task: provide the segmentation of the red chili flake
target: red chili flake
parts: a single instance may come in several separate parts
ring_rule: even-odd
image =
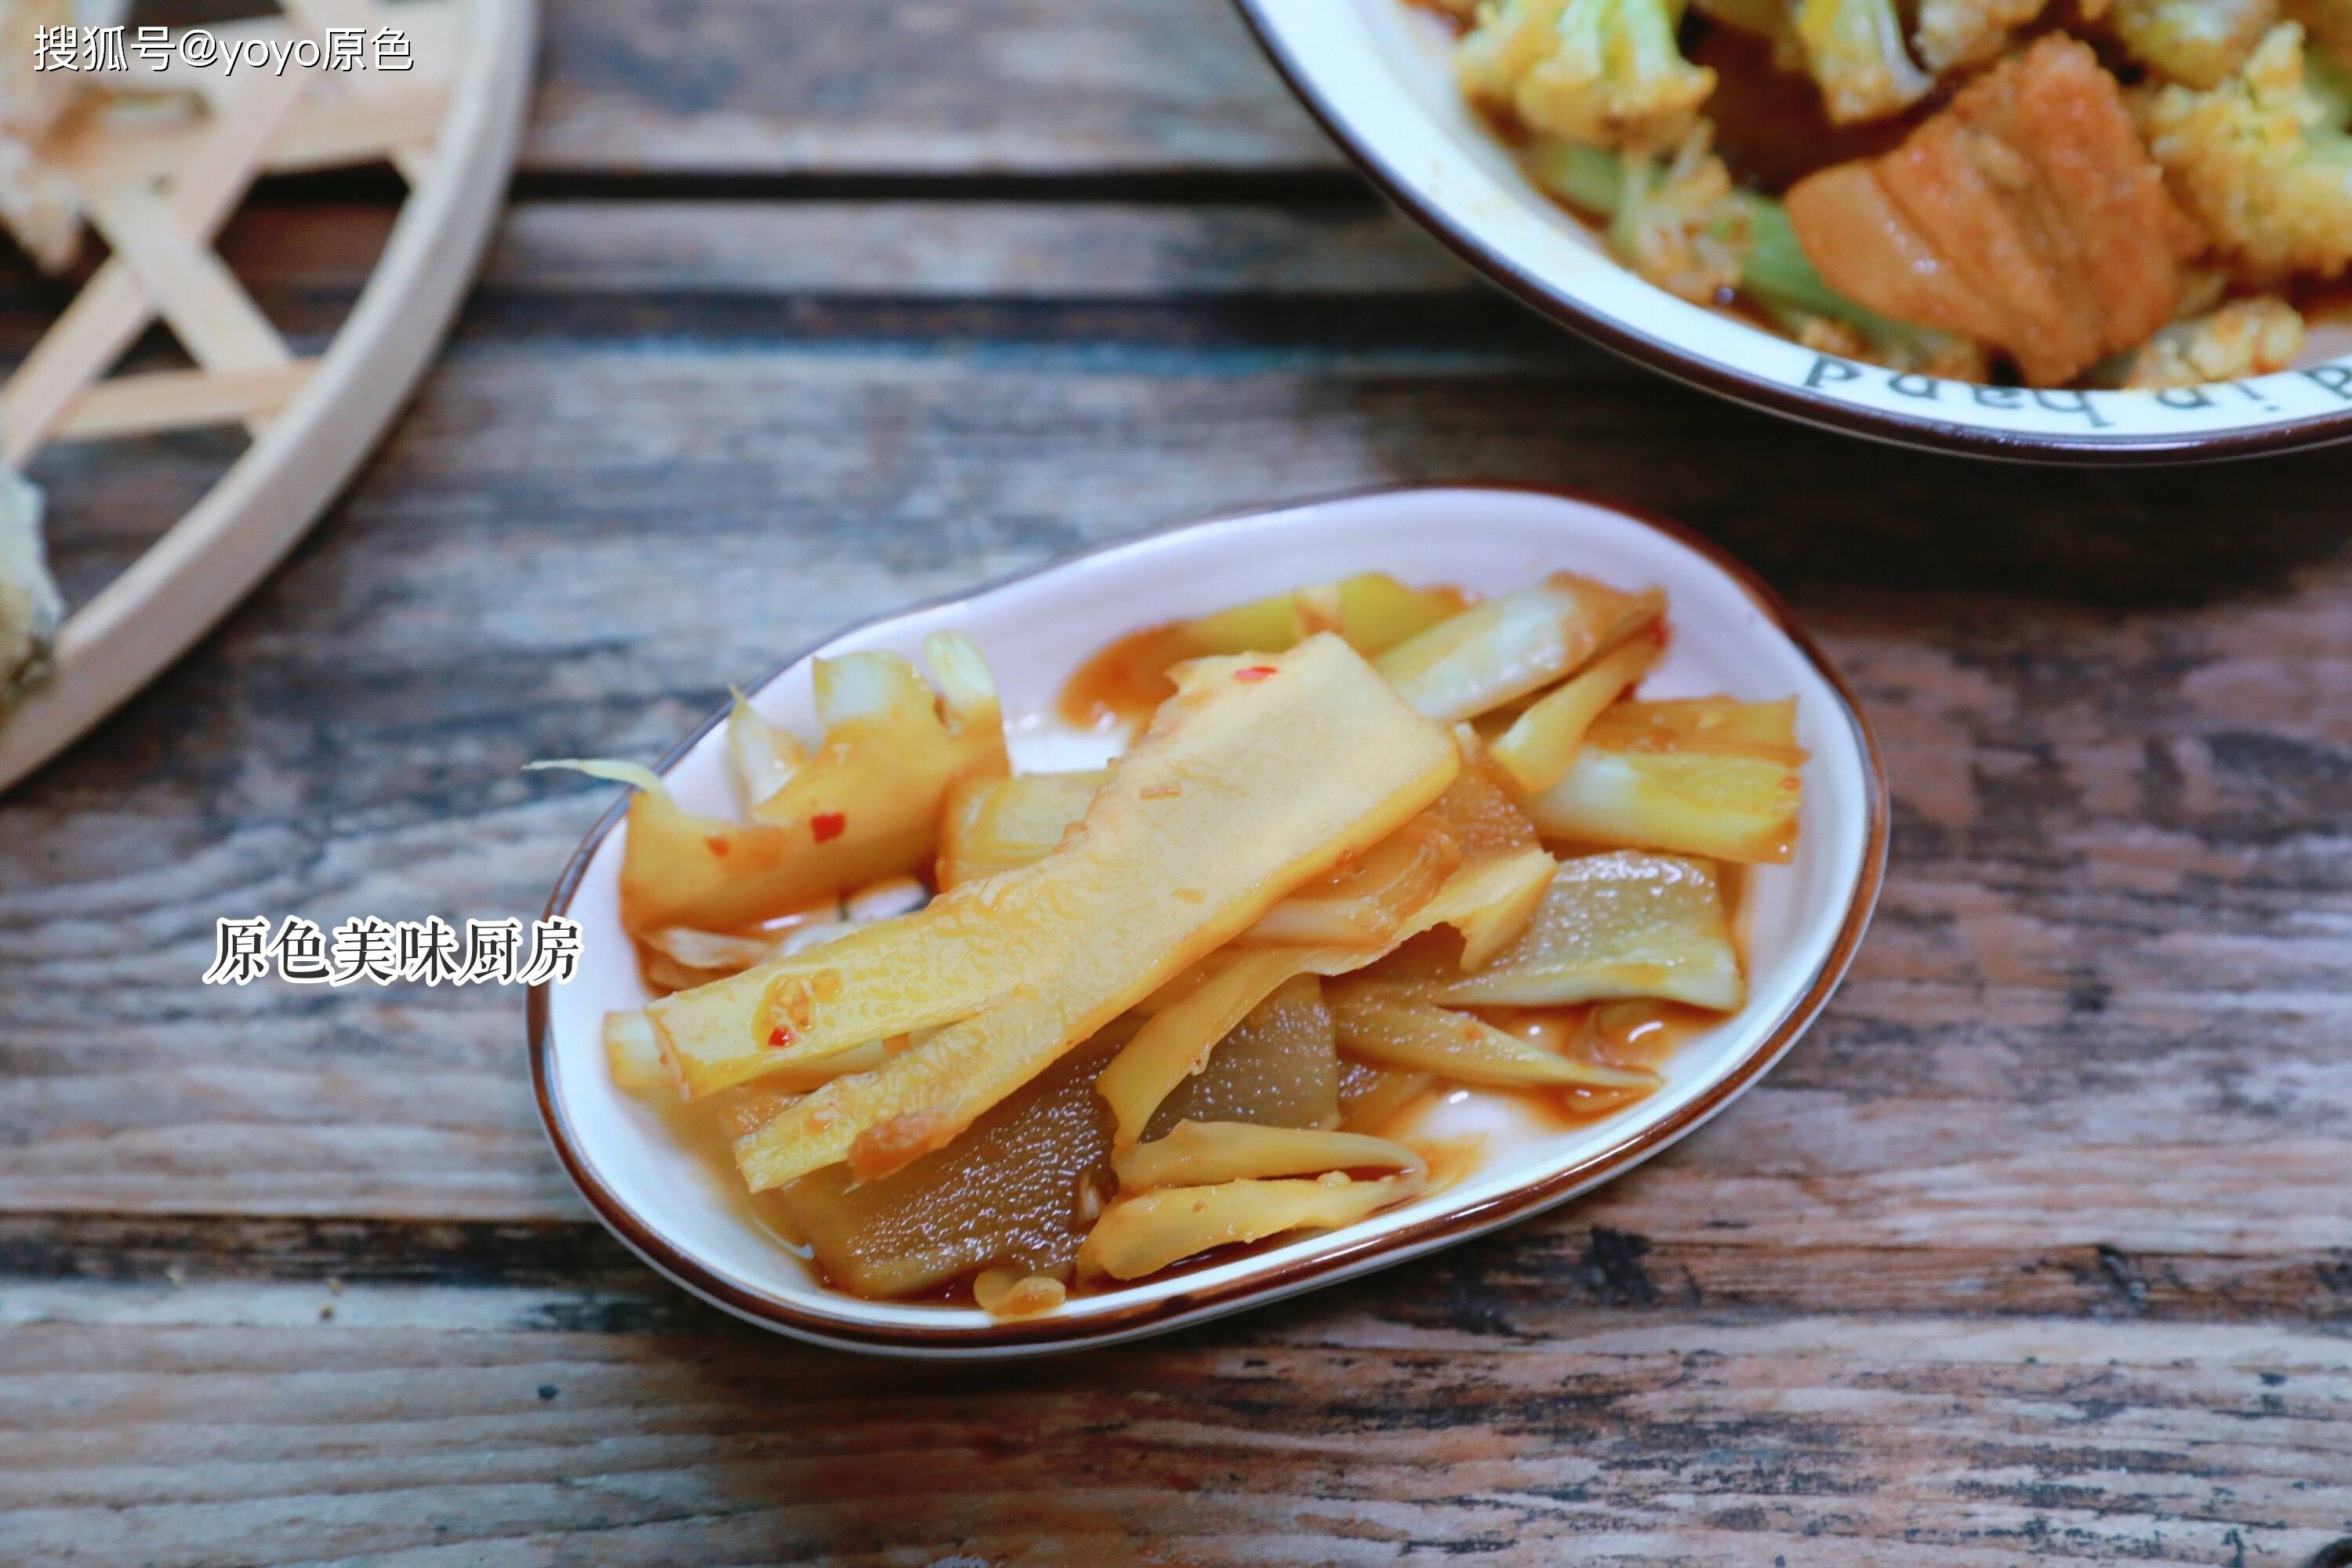
[[[1236,681],[1252,682],[1262,680],[1277,673],[1276,667],[1260,665],[1244,668],[1236,671],[1233,677]]]
[[[814,841],[821,844],[838,837],[845,830],[846,819],[844,813],[833,812],[816,814],[810,818],[810,825]]]
[[[731,851],[731,842],[721,835],[706,836],[705,843],[708,849],[714,857],[724,858]]]
[[[789,1026],[779,1024],[771,1031],[766,1043],[770,1048],[784,1048],[795,1042],[796,1035]]]

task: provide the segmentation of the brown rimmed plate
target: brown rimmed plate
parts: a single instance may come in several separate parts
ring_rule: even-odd
[[[2241,457],[2308,447],[2352,438],[2352,321],[2316,322],[2300,363],[2274,374],[2168,392],[2030,390],[1899,374],[1811,351],[1727,313],[1692,305],[1642,280],[1612,259],[1602,243],[1524,177],[1501,142],[1465,107],[1450,65],[1451,24],[1412,0],[1235,0],[1294,92],[1385,195],[1489,279],[1543,315],[1630,358],[1703,390],[1822,427],[1912,447],[2021,460],[2075,464],[2168,463]]]
[[[1006,1356],[1095,1346],[1158,1332],[1395,1264],[1555,1205],[1640,1163],[1720,1111],[1779,1060],[1830,997],[1862,937],[1877,893],[1885,848],[1888,800],[1875,748],[1846,688],[1775,596],[1740,567],[1676,525],[1565,493],[1466,486],[1382,490],[1240,514],[1145,535],[851,629],[783,663],[751,692],[762,712],[805,733],[814,731],[808,658],[876,647],[914,655],[932,630],[965,630],[988,654],[1004,698],[1017,767],[1044,770],[1096,765],[1110,752],[1105,738],[1066,729],[1051,717],[1056,688],[1085,655],[1127,630],[1363,570],[1496,593],[1568,568],[1628,587],[1658,584],[1671,594],[1675,636],[1645,695],[1798,696],[1800,741],[1811,752],[1794,862],[1751,872],[1744,899],[1751,997],[1747,1008],[1684,1046],[1666,1069],[1666,1086],[1638,1106],[1581,1128],[1537,1120],[1500,1098],[1465,1094],[1440,1109],[1433,1134],[1475,1134],[1480,1152],[1469,1173],[1443,1191],[1343,1231],[1302,1237],[1171,1276],[1074,1299],[1052,1316],[1001,1323],[969,1307],[870,1302],[825,1289],[784,1241],[764,1229],[728,1173],[678,1138],[660,1112],[609,1082],[599,1032],[604,1013],[648,1000],[618,921],[617,878],[625,831],[616,804],[571,858],[547,907],[583,924],[586,957],[574,981],[529,995],[529,1046],[534,1083],[551,1139],[567,1171],[608,1227],[649,1264],[694,1293],[756,1324],[824,1344],[910,1356]],[[659,765],[687,804],[727,811],[718,713]]]

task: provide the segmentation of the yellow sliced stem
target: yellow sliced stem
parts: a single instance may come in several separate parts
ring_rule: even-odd
[[[1768,701],[1745,701],[1722,696],[1690,699],[1624,701],[1610,708],[1594,721],[1591,733],[1596,742],[1626,751],[1671,751],[1751,756],[1797,766],[1808,756],[1795,739],[1796,702],[1794,697]]]
[[[1644,751],[1614,746],[1591,735],[1559,782],[1526,801],[1529,815],[1546,835],[1604,846],[1677,852],[1742,863],[1788,863],[1793,857],[1801,804],[1801,773],[1795,764],[1748,754],[1706,751]]]
[[[1046,1275],[1023,1274],[1012,1268],[998,1267],[982,1270],[972,1280],[973,1303],[994,1319],[1008,1321],[1037,1316],[1058,1309],[1066,1299],[1066,1288],[1061,1280]]]
[[[1305,972],[1316,954],[1306,949],[1267,949],[1238,952],[1182,998],[1154,1014],[1097,1079],[1097,1089],[1112,1110],[1116,1123],[1114,1146],[1123,1148],[1137,1142],[1161,1102],[1188,1077],[1205,1068],[1214,1047],[1254,1009],[1289,979]]]
[[[1202,1122],[1184,1121],[1158,1140],[1114,1153],[1112,1163],[1124,1195],[1169,1185],[1204,1185],[1247,1179],[1263,1179],[1373,1169],[1426,1174],[1423,1157],[1401,1144],[1360,1133],[1270,1127],[1233,1121]]]
[[[794,1065],[805,1065],[877,1039],[950,1023],[978,1012],[1017,984],[1026,965],[1045,962],[1053,943],[1034,921],[1001,921],[979,894],[990,884],[972,884],[935,900],[921,910],[856,930],[809,950],[657,1001],[647,1007],[686,1094],[698,1098]]]
[[[1461,862],[1462,852],[1437,806],[1431,807],[1325,882],[1299,889],[1276,905],[1236,940],[1237,945],[1251,947],[1383,947],[1408,916],[1426,903]]]
[[[1111,1204],[1080,1248],[1076,1263],[1081,1277],[1102,1276],[1126,1280],[1144,1277],[1183,1258],[1223,1246],[1244,1244],[1297,1230],[1339,1228],[1417,1195],[1426,1185],[1423,1178],[1405,1174],[1362,1182],[1334,1175],[1314,1180],[1239,1181],[1211,1185],[1164,1187]]]
[[[1459,964],[1464,971],[1475,970],[1519,937],[1533,920],[1555,875],[1557,862],[1540,848],[1487,857],[1463,870],[1433,903],[1440,905],[1434,923],[1453,924],[1463,937]]]
[[[1461,1082],[1511,1087],[1559,1087],[1575,1085],[1617,1089],[1650,1089],[1660,1081],[1654,1074],[1588,1063],[1557,1054],[1510,1035],[1469,1014],[1386,995],[1375,988],[1359,984],[1329,987],[1326,996],[1342,1047],[1357,1058],[1391,1067],[1433,1072]]]
[[[1559,680],[1664,613],[1665,600],[1656,589],[1631,595],[1570,574],[1557,574],[1545,583],[1478,605],[1430,627],[1380,657],[1378,666],[1415,710],[1444,723],[1468,719]]]
[[[1567,772],[1589,728],[1601,712],[1643,678],[1663,652],[1663,643],[1650,637],[1637,637],[1601,658],[1524,710],[1490,749],[1493,758],[1521,795],[1533,795],[1549,787]]]

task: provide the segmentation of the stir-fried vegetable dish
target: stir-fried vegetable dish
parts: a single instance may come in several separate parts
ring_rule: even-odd
[[[1066,1298],[1269,1238],[1349,1226],[1431,1192],[1475,1164],[1475,1152],[1414,1133],[1423,1108],[1451,1093],[1509,1096],[1574,1121],[1612,1115],[1656,1089],[1675,1041],[1746,1000],[1736,905],[1741,867],[1791,858],[1802,789],[1794,702],[1636,696],[1668,642],[1665,597],[1563,574],[1486,601],[1366,574],[1122,638],[1073,676],[1065,713],[1131,740],[1099,772],[1022,773],[1011,768],[995,688],[980,649],[958,633],[930,637],[923,669],[882,651],[814,661],[820,736],[807,745],[739,700],[724,735],[740,816],[689,812],[651,773],[619,763],[567,763],[634,784],[620,877],[621,915],[657,1001],[605,1022],[613,1077],[723,1145],[731,1176],[833,1287],[868,1297],[969,1300],[1002,1317],[1050,1311]]]
[[[2303,348],[2305,313],[2352,262],[2352,0],[1427,0],[1459,26],[1454,61],[1463,91],[1512,144],[1533,181],[1603,229],[1613,253],[1643,279],[1695,302],[1731,308],[1823,352],[1904,371],[2036,386],[2179,387],[2285,368]]]

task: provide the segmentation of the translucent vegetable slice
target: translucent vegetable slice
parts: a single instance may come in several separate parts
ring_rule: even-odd
[[[1185,1120],[1157,1140],[1113,1154],[1112,1165],[1123,1196],[1161,1186],[1215,1184],[1236,1180],[1323,1174],[1332,1171],[1389,1170],[1423,1174],[1427,1163],[1413,1151],[1387,1140],[1356,1133]]]
[[[1528,815],[1545,836],[1606,845],[1668,850],[1749,863],[1785,863],[1793,856],[1806,753],[1793,744],[1793,701],[1752,704],[1712,699],[1684,702],[1622,702],[1595,719],[1567,773],[1554,784],[1524,802]]]
[[[1440,1081],[1434,1074],[1383,1066],[1342,1056],[1339,1073],[1340,1130],[1378,1134],[1386,1131],[1398,1117]]]
[[[1103,1051],[1081,1047],[983,1116],[957,1142],[878,1180],[857,1184],[845,1165],[814,1172],[781,1191],[776,1197],[792,1227],[812,1248],[827,1274],[858,1294],[885,1299],[927,1291],[984,1267],[996,1266],[1036,1275],[1067,1275],[1084,1235],[1111,1191],[1108,1117],[1090,1083]]]
[[[1556,681],[1663,615],[1665,596],[1655,589],[1630,595],[1565,572],[1537,586],[1514,592],[1443,621],[1381,656],[1377,665],[1417,711],[1444,723],[1467,719]]]
[[[876,1072],[837,1080],[804,1099],[736,1147],[740,1168],[756,1191],[845,1159],[861,1177],[882,1173],[940,1146],[1061,1054],[1245,927],[1292,889],[1379,841],[1437,797],[1460,768],[1449,736],[1417,718],[1341,639],[1320,634],[1285,654],[1195,661],[1179,670],[1179,689],[1063,847],[1032,867],[961,889],[938,902],[967,901],[987,910],[992,930],[1039,944],[1038,962],[1020,966],[1021,985],[984,1013],[946,1028]]]
[[[1392,1068],[1428,1072],[1460,1082],[1514,1088],[1589,1086],[1620,1089],[1652,1089],[1659,1081],[1654,1073],[1600,1065],[1567,1057],[1500,1030],[1473,1015],[1398,996],[1373,984],[1331,986],[1328,998],[1339,1040],[1352,1056]]]
[[[1394,994],[1451,1005],[1557,1006],[1606,998],[1654,997],[1720,1011],[1733,1011],[1745,1003],[1744,984],[1716,867],[1701,860],[1633,850],[1563,859],[1527,931],[1482,967],[1465,973],[1437,946],[1416,946],[1366,972],[1365,980]]]
[[[1220,1042],[1204,1070],[1186,1079],[1162,1101],[1146,1128],[1146,1137],[1160,1136],[1181,1120],[1232,1121],[1299,1129],[1329,1129],[1339,1122],[1339,1068],[1332,1024],[1317,979],[1301,975],[1278,987]]]
[[[1138,1142],[1163,1101],[1188,1078],[1204,1071],[1215,1048],[1254,1009],[1269,1001],[1283,985],[1303,976],[1311,955],[1303,950],[1272,949],[1227,954],[1203,981],[1173,1004],[1155,1013],[1104,1070],[1097,1088],[1114,1112],[1117,1142],[1123,1146]]]
[[[1293,892],[1235,940],[1244,947],[1329,947],[1375,949],[1387,945],[1413,911],[1424,906],[1462,861],[1462,850],[1434,805],[1329,877]]]
[[[746,812],[781,789],[806,757],[806,748],[792,731],[764,718],[739,690],[734,692],[726,729],[728,774],[740,808]]]
[[[708,979],[737,973],[776,956],[781,936],[730,934],[674,926],[645,933],[638,939],[646,946],[668,957],[685,971],[704,972]]]
[[[1111,1204],[1081,1247],[1076,1259],[1079,1275],[1129,1279],[1144,1277],[1184,1258],[1224,1246],[1244,1244],[1297,1230],[1336,1228],[1358,1222],[1417,1194],[1426,1186],[1423,1179],[1403,1174],[1365,1182],[1332,1175],[1314,1180],[1238,1181],[1211,1185],[1165,1187]]]

